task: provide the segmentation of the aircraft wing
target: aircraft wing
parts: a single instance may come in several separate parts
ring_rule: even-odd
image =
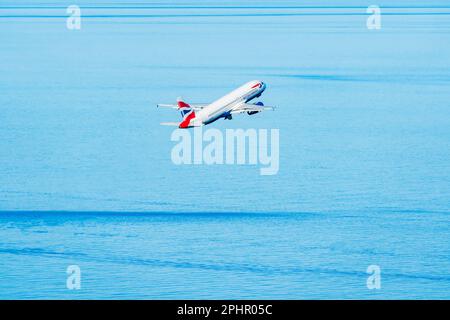
[[[194,104],[189,104],[192,109],[196,110],[200,110],[207,106],[209,104],[205,103],[198,103]],[[176,104],[157,104],[158,109],[160,107],[166,108],[179,109],[178,105]]]
[[[230,112],[232,114],[244,113],[247,112],[252,113],[256,113],[261,112],[265,110],[273,110],[276,108],[271,106],[266,106],[255,104],[242,104]]]

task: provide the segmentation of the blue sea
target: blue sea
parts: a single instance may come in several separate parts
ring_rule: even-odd
[[[144,1],[130,3],[115,1],[3,1],[0,6],[0,299],[450,299],[450,5],[444,0],[420,1],[291,1],[287,0],[239,1]],[[268,86],[260,100],[278,108],[252,116],[238,115],[231,121],[220,120],[209,126],[224,131],[228,128],[280,129],[279,172],[275,175],[263,176],[256,165],[175,165],[171,159],[173,128],[160,126],[160,122],[182,120],[176,111],[155,108],[157,103],[174,103],[179,95],[191,103],[210,102],[252,79],[262,79]],[[75,4],[81,8],[81,30],[68,30],[66,7]],[[367,8],[371,4],[381,7],[381,29],[367,29]],[[81,269],[81,289],[69,290],[66,269],[73,264]],[[381,269],[380,288],[369,289],[367,268],[373,264]]]

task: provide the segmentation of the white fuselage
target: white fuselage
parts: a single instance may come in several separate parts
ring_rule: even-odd
[[[266,85],[261,81],[255,80],[247,83],[215,101],[196,113],[196,115],[191,124],[195,126],[209,124],[221,118],[226,118],[230,116],[230,112],[232,111],[242,104],[246,103],[256,97],[259,97],[266,87]]]

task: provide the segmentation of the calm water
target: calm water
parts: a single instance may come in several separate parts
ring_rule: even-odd
[[[450,298],[450,6],[444,2],[390,1],[382,10],[382,30],[367,30],[364,0],[338,3],[323,1],[300,5],[295,1],[224,2],[219,5],[180,1],[165,5],[150,2],[132,5],[78,1],[83,13],[82,30],[66,30],[65,10],[67,2],[8,2],[0,4],[0,243],[0,298],[368,298]],[[215,128],[276,128],[280,130],[280,170],[276,176],[260,176],[258,165],[175,166],[170,160],[172,127],[160,127],[159,122],[180,120],[178,113],[154,108],[157,103],[172,103],[180,94],[189,102],[209,102],[250,79],[261,79],[269,85],[261,100],[277,107],[277,111],[215,123]],[[75,263],[82,269],[82,289],[77,291],[66,290],[66,267]],[[382,289],[368,291],[366,267],[373,264],[382,267]]]

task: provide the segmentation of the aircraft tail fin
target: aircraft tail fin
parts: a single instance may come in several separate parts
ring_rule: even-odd
[[[180,128],[186,128],[190,126],[190,121],[195,118],[195,112],[193,108],[180,97],[177,100],[178,109],[180,110],[183,120],[179,125]]]

